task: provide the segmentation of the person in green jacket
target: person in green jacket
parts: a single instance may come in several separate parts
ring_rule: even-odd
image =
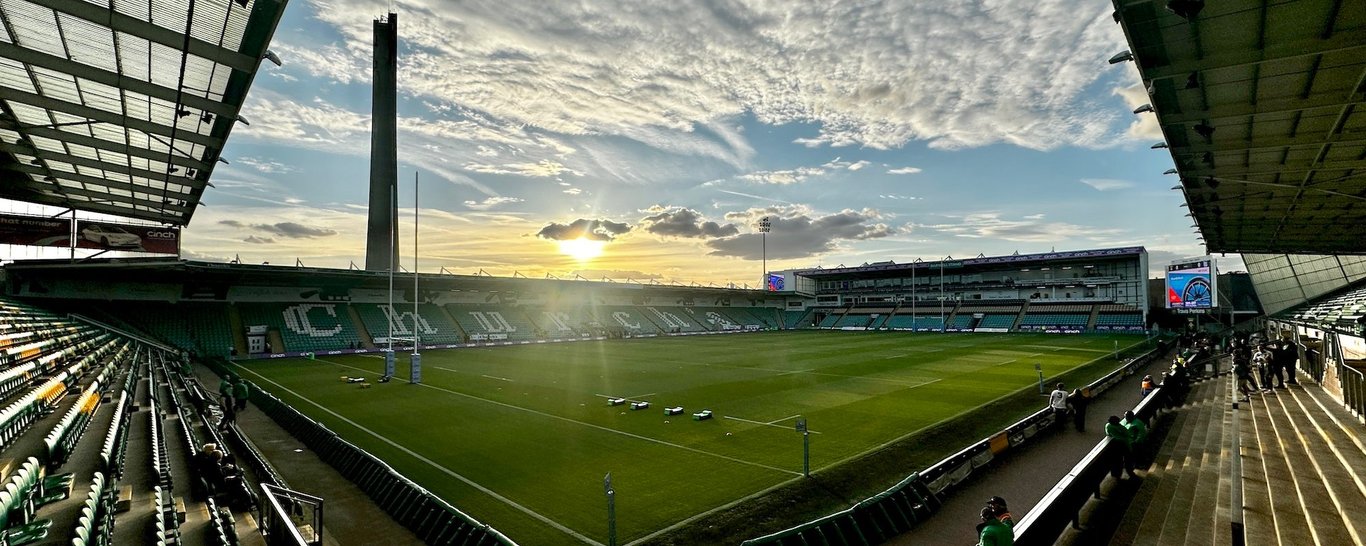
[[[1122,424],[1118,416],[1110,415],[1104,428],[1106,436],[1119,445],[1121,452],[1111,470],[1111,475],[1116,478],[1120,477],[1120,463],[1122,463],[1125,470],[1131,478],[1135,477],[1132,454],[1133,438],[1131,431]]]
[[[233,395],[236,401],[236,409],[240,412],[246,408],[249,391],[248,383],[243,379],[239,379],[235,384],[233,388]]]
[[[1144,449],[1148,432],[1146,424],[1142,420],[1137,418],[1133,411],[1126,411],[1122,423],[1125,428],[1129,431],[1131,439],[1130,444],[1130,452],[1131,458],[1135,459],[1135,465],[1139,453]]]
[[[1012,546],[1014,537],[1012,529],[999,519],[990,507],[984,507],[980,516],[983,522],[979,537],[978,546]]]
[[[233,402],[233,377],[230,375],[225,375],[220,382],[219,391],[221,398],[222,405],[226,406]]]

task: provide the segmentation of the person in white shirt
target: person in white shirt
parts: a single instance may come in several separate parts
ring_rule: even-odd
[[[1065,418],[1068,411],[1067,398],[1068,394],[1063,383],[1060,382],[1056,384],[1055,390],[1050,393],[1049,406],[1052,410],[1055,416],[1055,420],[1061,427],[1065,426]]]

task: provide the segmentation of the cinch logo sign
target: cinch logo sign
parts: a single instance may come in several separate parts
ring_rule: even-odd
[[[177,233],[173,231],[148,231],[145,236],[150,239],[171,240],[175,240],[177,237]]]

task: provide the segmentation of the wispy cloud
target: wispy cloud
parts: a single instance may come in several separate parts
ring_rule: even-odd
[[[922,169],[915,167],[903,167],[891,169],[887,170],[887,174],[897,175],[901,175],[916,174],[922,172]]]
[[[1134,186],[1134,183],[1126,180],[1114,179],[1100,179],[1084,178],[1079,181],[1084,184],[1093,188],[1098,191],[1110,191],[1129,188]]]
[[[464,205],[468,208],[474,210],[487,210],[501,205],[524,202],[524,199],[514,197],[496,196],[492,196],[479,201],[470,200],[464,201]]]

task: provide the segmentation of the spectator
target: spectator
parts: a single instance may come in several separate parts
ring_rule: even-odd
[[[1255,371],[1261,387],[1265,392],[1271,392],[1270,377],[1269,353],[1264,346],[1257,345],[1252,349],[1252,364]]]
[[[219,390],[222,405],[226,406],[231,405],[233,398],[233,376],[229,375],[225,375],[220,381]]]
[[[991,508],[997,519],[1009,527],[1013,528],[1014,524],[1013,515],[1010,513],[1005,499],[999,496],[993,496],[987,502],[986,507]]]
[[[1135,478],[1132,454],[1132,446],[1133,440],[1129,430],[1121,422],[1118,416],[1111,415],[1108,419],[1105,428],[1105,435],[1110,438],[1113,443],[1117,444],[1121,453],[1119,458],[1115,460],[1111,470],[1111,476],[1120,478],[1120,465],[1123,464],[1123,468],[1131,478]]]
[[[1137,418],[1134,412],[1130,410],[1125,412],[1124,417],[1121,423],[1129,432],[1130,440],[1130,454],[1132,458],[1136,460],[1140,451],[1145,447],[1146,438],[1148,433],[1147,427],[1143,420]],[[1136,465],[1136,461],[1130,464],[1131,467]]]
[[[1146,398],[1155,388],[1155,384],[1151,375],[1146,375],[1142,378],[1141,387],[1141,399]]]
[[[1298,384],[1296,372],[1296,364],[1298,360],[1298,351],[1295,345],[1289,340],[1282,340],[1283,369],[1287,372],[1288,378],[1287,383],[1294,385]]]
[[[208,443],[203,445],[200,451],[195,456],[193,461],[196,474],[203,480],[209,494],[213,494],[218,486],[222,481],[222,474],[220,468],[220,464],[223,454],[217,450],[217,445],[213,443]]]
[[[1056,422],[1060,428],[1065,426],[1065,418],[1068,411],[1067,402],[1067,393],[1064,383],[1058,382],[1055,389],[1050,395],[1049,406],[1053,412]]]
[[[223,414],[217,427],[219,431],[226,431],[231,425],[235,423],[236,413],[235,405],[232,398],[227,398],[225,404],[221,406]]]
[[[1085,422],[1086,410],[1089,403],[1089,395],[1079,387],[1076,388],[1067,396],[1066,401],[1071,407],[1073,417],[1074,427],[1078,432],[1085,432]]]
[[[249,388],[247,382],[243,379],[239,378],[234,386],[233,393],[236,403],[236,410],[240,412],[246,409],[247,401],[249,394]]]
[[[1013,530],[997,518],[990,507],[983,507],[980,516],[983,524],[980,532],[978,546],[1013,546]]]

